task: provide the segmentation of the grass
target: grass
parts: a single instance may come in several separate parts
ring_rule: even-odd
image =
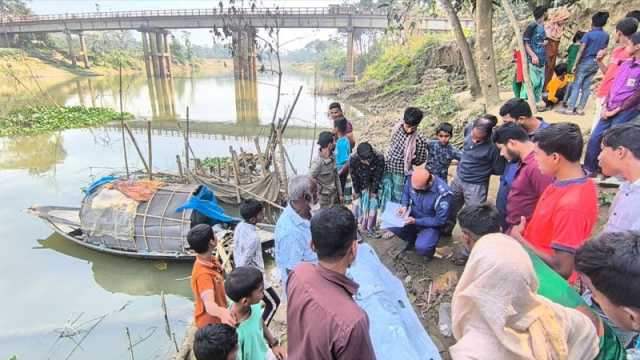
[[[95,108],[78,106],[66,107],[38,106],[18,109],[10,112],[0,120],[0,136],[27,135],[43,133],[60,130],[96,126],[121,119],[120,118],[120,113],[108,108]],[[125,112],[125,119],[130,119],[134,116]]]

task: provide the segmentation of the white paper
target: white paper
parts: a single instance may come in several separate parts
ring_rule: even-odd
[[[385,229],[396,227],[404,227],[405,223],[405,217],[397,214],[398,209],[402,207],[401,204],[394,203],[390,201],[386,203],[385,208],[381,215],[381,223],[380,228]]]

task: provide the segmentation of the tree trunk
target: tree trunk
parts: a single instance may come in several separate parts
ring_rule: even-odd
[[[496,69],[492,35],[493,35],[492,23],[493,11],[493,4],[491,0],[477,0],[476,5],[475,19],[477,32],[476,37],[476,57],[478,64],[480,82],[485,101],[487,107],[497,104],[500,100],[499,95],[499,89]]]
[[[535,113],[537,109],[535,100],[533,87],[529,75],[529,68],[524,44],[519,24],[515,17],[512,9],[509,0],[501,0],[501,3],[505,11],[515,33],[515,36],[518,49],[522,55],[523,71],[523,80],[527,95],[527,100],[530,106],[531,110]]]
[[[470,46],[465,36],[458,16],[451,4],[450,0],[440,0],[440,2],[447,12],[450,24],[454,33],[458,47],[460,48],[465,68],[466,78],[469,85],[471,95],[474,99],[481,94],[481,88]]]

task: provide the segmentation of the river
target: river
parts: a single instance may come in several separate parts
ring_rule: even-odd
[[[136,359],[167,358],[176,351],[165,331],[160,294],[165,293],[171,328],[180,344],[192,315],[192,297],[189,280],[191,265],[128,259],[98,253],[78,246],[53,233],[42,221],[25,213],[24,209],[34,204],[78,206],[82,198],[81,188],[97,178],[123,168],[121,133],[117,124],[98,128],[69,130],[35,136],[0,138],[0,182],[1,186],[0,235],[4,247],[0,253],[0,270],[2,274],[0,308],[0,360],[16,355],[18,359],[65,359],[73,351],[72,359],[130,359],[125,328],[129,330]],[[176,128],[176,119],[183,119],[189,106],[192,132],[191,144],[198,157],[227,156],[230,145],[250,151],[254,148],[253,138],[258,135],[264,147],[276,95],[273,77],[260,77],[257,99],[251,99],[250,109],[236,115],[234,83],[230,75],[176,78],[166,84],[136,76],[123,78],[123,108],[140,119],[151,119],[154,129],[152,138],[154,171],[176,172],[175,156],[184,150],[183,140]],[[285,136],[285,145],[295,166],[303,173],[308,166],[315,126],[327,126],[326,109],[332,98],[313,95],[314,75],[286,73],[283,82],[281,109],[292,103],[299,85],[304,87]],[[49,88],[45,91],[60,104],[119,107],[119,82],[117,77],[76,78]],[[145,150],[147,143],[142,121],[132,122],[134,134]],[[130,167],[142,168],[132,144],[127,142]],[[351,109],[346,112],[356,116],[357,110]],[[16,106],[7,101],[2,107]]]

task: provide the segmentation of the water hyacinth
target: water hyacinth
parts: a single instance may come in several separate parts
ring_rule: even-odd
[[[23,108],[12,111],[0,119],[0,136],[27,135],[67,129],[89,127],[101,125],[114,121],[120,120],[120,113],[114,110],[109,108],[74,106],[68,107],[56,107],[38,106],[34,107]],[[124,113],[125,121],[134,117],[129,113]]]

